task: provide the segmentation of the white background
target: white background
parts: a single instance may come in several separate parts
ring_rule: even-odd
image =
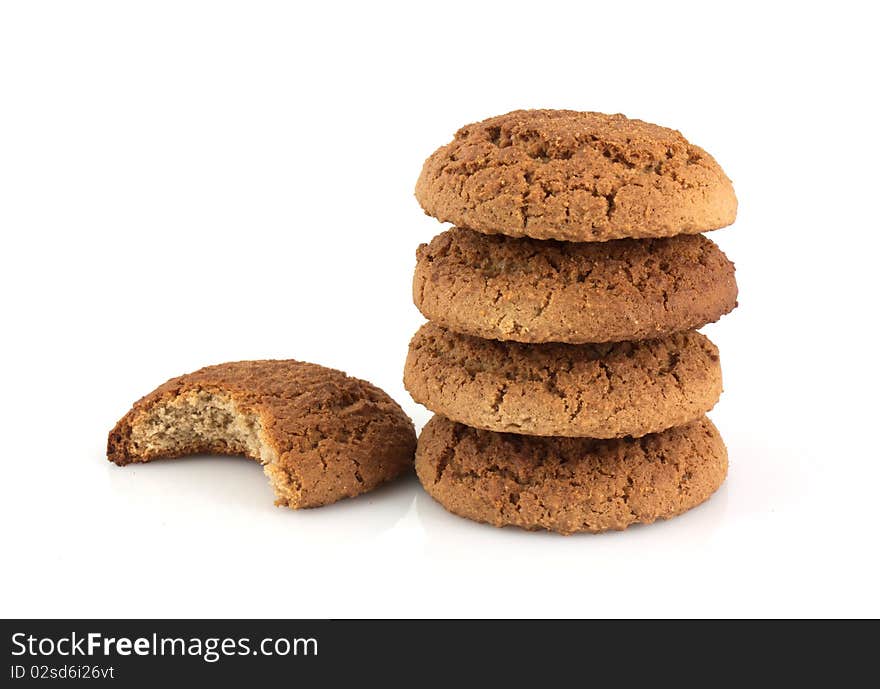
[[[877,586],[880,462],[877,441],[878,124],[876,35],[865,4],[567,3],[357,3],[174,2],[5,2],[0,10],[0,229],[2,233],[2,553],[0,612],[3,616],[807,616],[880,614]],[[422,425],[430,416],[401,387],[402,367],[409,338],[422,321],[409,296],[415,248],[444,228],[423,214],[411,193],[423,159],[466,123],[521,107],[556,107],[617,112],[674,127],[716,156],[734,182],[741,205],[736,225],[711,234],[737,265],[741,307],[705,332],[721,347],[726,393],[712,414],[730,449],[730,479],[710,503],[676,520],[606,535],[564,537],[483,526],[446,514],[411,478],[333,507],[297,512],[277,508],[258,464],[230,458],[195,458],[120,469],[104,460],[106,434],[133,401],[168,378],[212,363],[250,358],[298,358],[337,367],[382,386]]]

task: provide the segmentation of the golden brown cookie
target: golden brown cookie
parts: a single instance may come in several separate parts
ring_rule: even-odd
[[[485,338],[526,342],[605,342],[651,338],[700,327],[721,317],[736,307],[737,289],[733,265],[713,242],[701,235],[682,235],[670,238],[639,240],[630,239],[596,243],[576,243],[491,236],[463,229],[452,229],[419,246],[413,286],[414,303],[428,319],[452,330]]]
[[[332,369],[293,360],[266,360],[228,363],[208,367],[170,380],[137,402],[109,434],[107,458],[119,465],[200,453],[243,455],[261,462],[277,496],[276,504],[295,508],[319,506],[363,493],[411,468],[415,446],[415,432],[411,421],[391,398],[375,386]]]
[[[721,371],[717,348],[702,334],[692,331],[670,335],[662,339],[604,344],[525,344],[482,339],[455,333],[427,322],[412,339],[405,367],[404,384],[414,399],[436,413],[480,429],[531,435],[606,438],[644,435],[696,420],[715,405],[722,390]]]
[[[424,489],[448,511],[463,517],[497,526],[515,525],[530,530],[545,529],[565,534],[623,529],[635,523],[650,523],[680,514],[706,501],[723,482],[727,472],[727,451],[716,427],[705,417],[680,427],[637,439],[598,440],[583,438],[533,437],[477,430],[435,415],[423,429],[417,445],[416,470]]]
[[[716,161],[705,151],[687,141],[679,132],[621,115],[561,110],[520,110],[462,127],[451,142],[427,158],[414,193],[426,213],[439,220],[486,233],[585,242],[625,238],[661,237],[698,233],[729,225],[736,218],[737,202],[731,182]]]

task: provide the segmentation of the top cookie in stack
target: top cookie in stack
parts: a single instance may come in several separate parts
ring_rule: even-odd
[[[430,321],[412,340],[404,380],[414,399],[440,414],[425,430],[416,463],[421,480],[430,493],[452,511],[487,522],[564,531],[596,531],[671,516],[707,498],[726,474],[726,453],[714,427],[702,415],[716,403],[722,385],[716,347],[696,330],[735,308],[737,292],[733,265],[713,242],[700,234],[733,223],[738,205],[732,184],[715,160],[676,131],[619,115],[555,110],[517,111],[463,127],[425,162],[415,194],[427,214],[457,226],[418,248],[413,292],[416,305]],[[634,438],[654,433],[654,442],[667,446],[672,428],[681,447],[698,447],[691,435],[712,440],[700,457],[673,458],[675,466],[688,466],[687,477],[646,479],[667,456],[641,451],[627,468],[611,508],[591,503],[609,487],[581,481],[587,493],[573,495],[570,481],[558,483],[557,471],[563,463],[567,477],[577,456],[589,474],[608,455],[626,455]],[[487,433],[518,433],[519,440],[508,439],[509,465],[499,472],[497,458],[481,469],[478,451],[459,449],[461,467],[456,470],[456,444],[471,436],[458,422]],[[645,509],[633,509],[632,495],[654,495]],[[473,442],[496,450],[508,440],[484,438]],[[524,490],[541,506],[528,510]],[[587,446],[553,446],[586,438]],[[527,467],[526,475],[513,475],[513,466]],[[702,489],[687,487],[695,479]]]
[[[452,142],[438,150],[426,161],[416,187],[416,196],[426,213],[442,221],[490,234],[581,242],[605,241],[622,238],[652,238],[701,233],[731,224],[736,217],[737,201],[730,181],[715,160],[705,151],[687,141],[679,132],[621,115],[556,110],[517,111],[460,128]]]

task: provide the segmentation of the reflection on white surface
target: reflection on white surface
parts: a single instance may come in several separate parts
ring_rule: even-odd
[[[113,491],[129,500],[132,507],[152,511],[157,518],[164,519],[181,512],[181,504],[186,505],[188,515],[223,512],[225,518],[243,520],[252,527],[274,532],[284,529],[296,530],[296,541],[327,540],[327,533],[332,533],[332,542],[339,544],[372,537],[394,526],[405,513],[412,500],[417,481],[411,476],[389,482],[368,493],[317,508],[295,510],[274,505],[274,494],[261,466],[255,461],[240,457],[198,455],[118,467],[108,465],[108,477]]]

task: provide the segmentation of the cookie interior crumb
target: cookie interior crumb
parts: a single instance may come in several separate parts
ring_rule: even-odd
[[[226,445],[230,453],[241,454],[268,463],[262,457],[263,448],[259,438],[261,424],[256,414],[244,414],[238,411],[234,403],[225,395],[200,390],[187,393],[156,404],[142,414],[133,427],[130,441],[132,450],[140,454],[154,456],[167,456],[191,451],[195,447],[213,447],[218,444]]]
[[[169,458],[206,452],[245,456],[257,460],[262,464],[280,503],[297,505],[300,492],[293,477],[287,471],[278,471],[271,465],[278,460],[278,455],[266,438],[260,417],[257,413],[241,410],[228,395],[204,390],[193,390],[164,401],[158,402],[142,412],[132,425],[130,444],[131,454],[148,458]]]

